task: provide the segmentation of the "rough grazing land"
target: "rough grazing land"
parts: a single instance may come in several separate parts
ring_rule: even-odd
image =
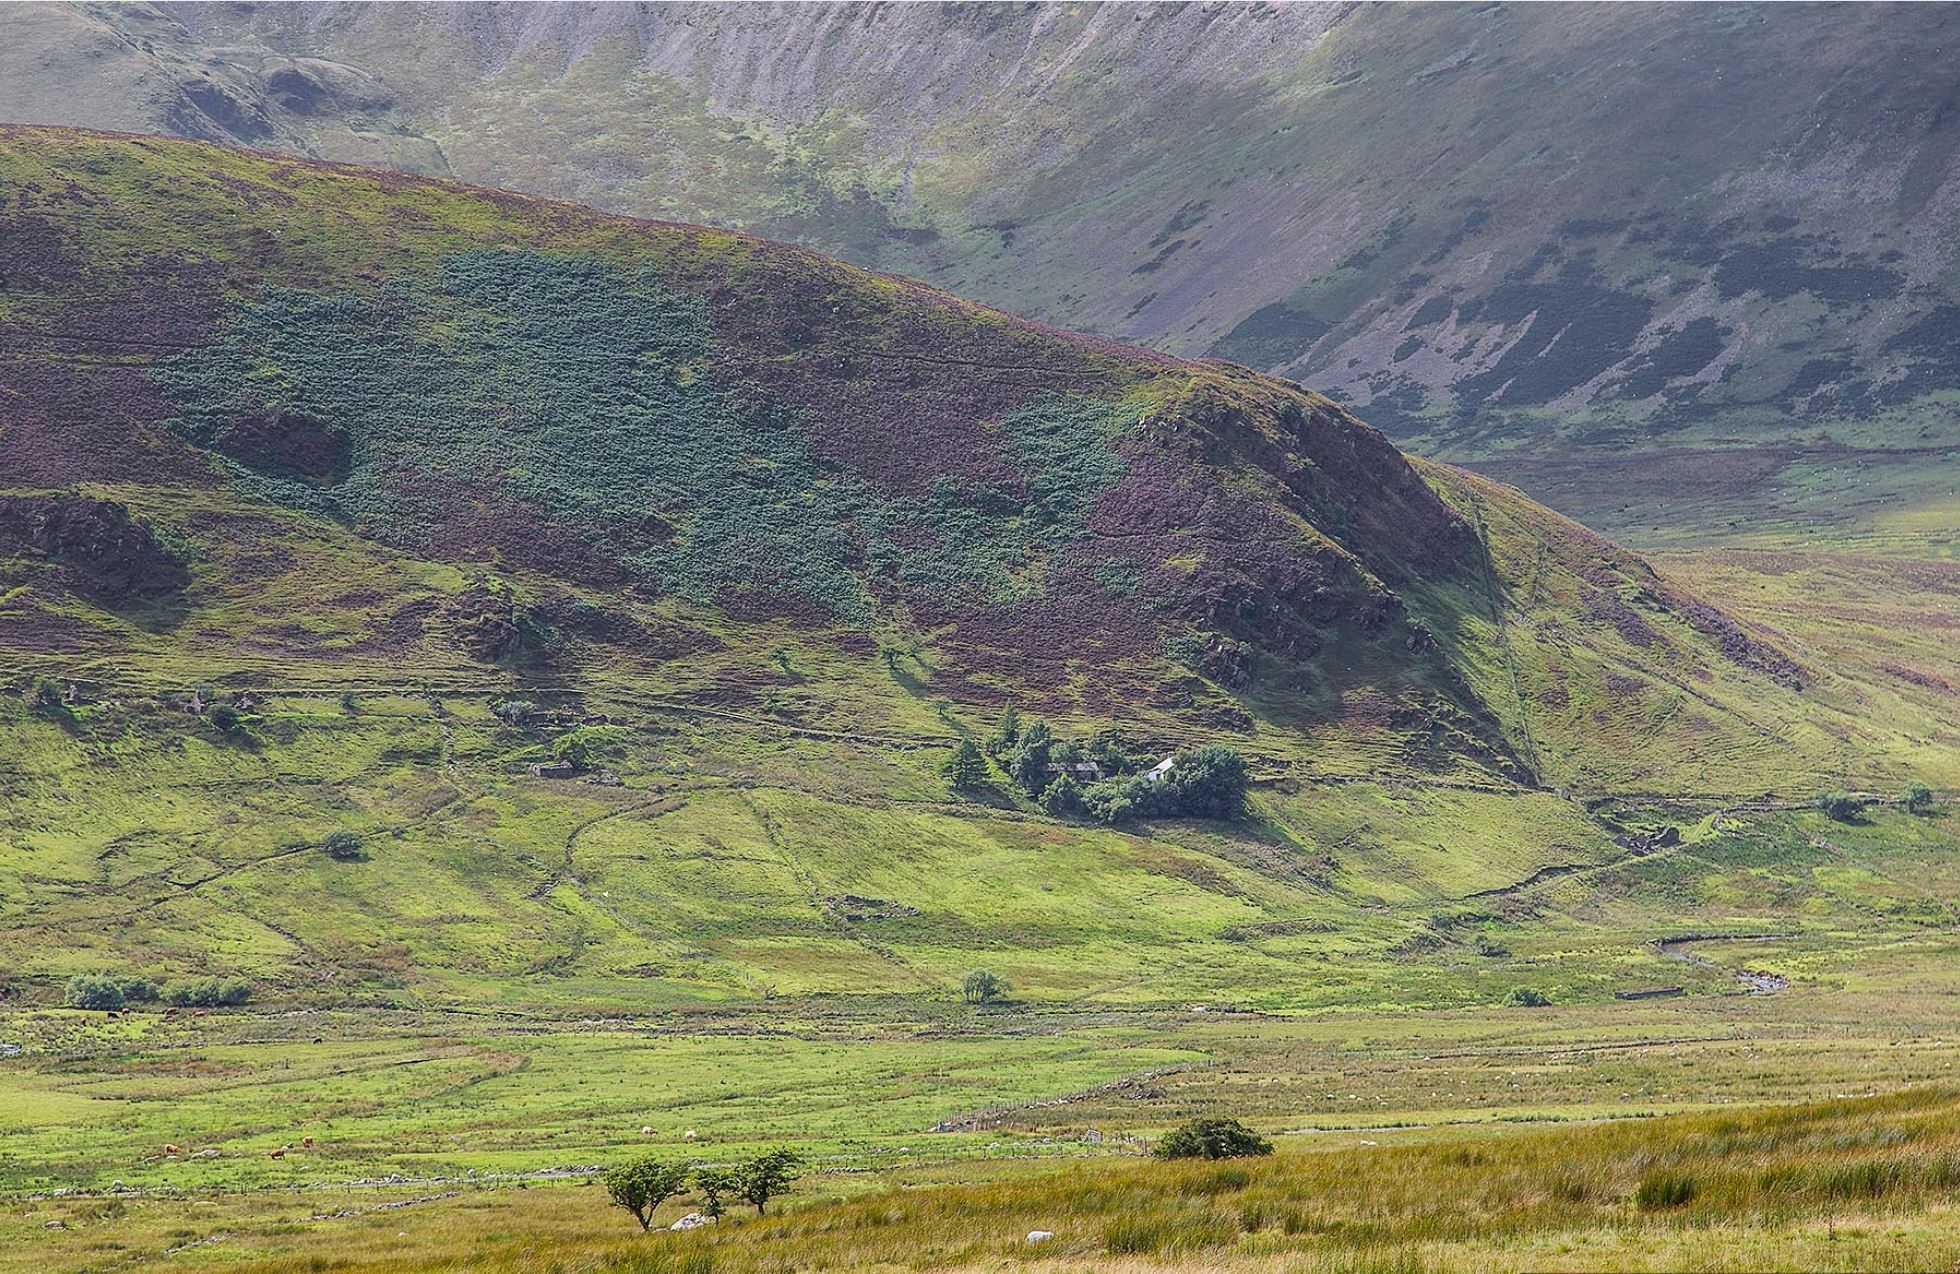
[[[568,1269],[990,1261],[1055,1213],[1061,1260],[1312,1260],[1494,1263],[1528,1213],[1605,1263],[1634,1243],[1736,1226],[1784,1189],[1762,1252],[1810,1257],[1817,1219],[1899,1216],[1920,1248],[1951,1184],[1943,1097],[1897,1096],[1863,1127],[1922,1127],[1846,1157],[1845,1178],[1714,1176],[1696,1138],[1856,1118],[1831,1111],[1594,1133],[1577,1185],[1544,1169],[1580,1142],[1539,1142],[1468,1223],[1291,1199],[1320,1160],[1290,1152],[1404,1135],[1477,1144],[1411,1153],[1500,1157],[1509,1126],[1902,1090],[1948,1079],[1956,855],[1950,812],[1900,809],[1907,782],[1960,783],[1932,629],[1899,633],[1891,681],[1832,656],[1882,609],[1786,623],[1761,593],[1739,617],[1499,483],[1402,454],[1331,402],[1285,381],[1067,335],[783,245],[434,181],[161,139],[12,128],[0,133],[0,1016],[0,1261],[63,1269],[127,1262],[433,1262],[460,1250],[523,1269],[537,1238],[578,1217]],[[956,741],[990,737],[1008,705],[1149,761],[1178,746],[1229,743],[1253,779],[1244,817],[1101,824],[1044,812],[997,768],[955,792],[939,770]],[[647,1148],[724,1163],[778,1143],[811,1156],[807,1208],[678,1248],[603,1241],[591,1168]],[[1116,1160],[1186,1116],[1227,1110],[1279,1135],[1290,1156],[1239,1185]],[[899,1189],[1000,1179],[1005,1196],[936,1205],[986,1218],[989,1233],[916,1242]],[[1670,1153],[1705,1193],[1655,1216],[1638,1194]],[[75,977],[119,979],[120,1012],[62,1005]],[[980,967],[1013,984],[1004,1003],[965,1005],[957,988]],[[1811,808],[1835,786],[1879,798],[1847,822]],[[1161,1201],[1165,1227],[1117,1231],[1128,1197]],[[1084,1194],[1031,1171],[1055,1156],[1085,1158]],[[1861,1237],[1841,1263],[1884,1263]]]

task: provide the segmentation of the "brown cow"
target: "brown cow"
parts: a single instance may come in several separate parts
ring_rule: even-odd
[[[303,1148],[312,1149],[314,1142],[314,1138],[310,1135],[303,1138],[302,1144]]]
[[[175,1143],[165,1143],[162,1147],[162,1153],[168,1156],[176,1156],[181,1153],[181,1147]]]
[[[274,1149],[270,1153],[270,1158],[275,1159],[284,1159],[286,1152],[286,1148],[282,1147]]]

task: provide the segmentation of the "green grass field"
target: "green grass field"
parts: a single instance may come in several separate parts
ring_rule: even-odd
[[[595,1244],[563,1269],[667,1258],[668,1240],[630,1249],[583,1179],[595,1168],[647,1150],[715,1160],[788,1144],[818,1171],[782,1223],[733,1225],[712,1241],[715,1269],[913,1261],[905,1228],[836,1246],[862,1201],[912,1187],[1005,1192],[983,1206],[933,1194],[905,1216],[972,1213],[975,1229],[936,1248],[943,1266],[1019,1256],[997,1240],[1038,1211],[1077,1219],[1056,1259],[1357,1268],[1504,1267],[1523,1251],[1662,1268],[1683,1231],[1742,1225],[1736,1207],[1621,1217],[1628,1150],[1580,1213],[1536,1230],[1495,1201],[1485,1222],[1438,1232],[1416,1211],[1371,1231],[1285,1228],[1296,1175],[1360,1140],[1501,1157],[1522,1128],[1903,1092],[1952,1081],[1947,1003],[1960,979],[1954,816],[1875,808],[1854,824],[1806,810],[1686,809],[1626,799],[1591,810],[1554,794],[1410,776],[1360,783],[1279,765],[1240,823],[1169,822],[1123,832],[1056,822],[1006,797],[958,799],[933,772],[942,748],[798,734],[680,711],[618,712],[596,735],[618,785],[529,778],[539,733],[500,725],[480,697],[359,694],[350,708],[326,694],[273,698],[240,744],[187,717],[104,707],[67,726],[11,708],[3,925],[9,958],[0,1040],[22,1050],[0,1064],[0,1190],[19,1203],[6,1222],[42,1269],[151,1258],[193,1239],[199,1265],[312,1259],[428,1263],[465,1242],[472,1260],[530,1269],[523,1248],[546,1230]],[[1280,1135],[1287,1154],[1228,1208],[1151,1207],[1170,1230],[1114,1240],[1128,1190],[1181,1189],[1124,1156],[1188,1114],[1226,1110]],[[140,1004],[113,1018],[56,1004],[69,974],[106,969],[170,982],[214,974],[251,980],[254,1004],[200,1014]],[[1914,1188],[1881,1209],[1915,1252],[1931,1252],[1938,1187]],[[1748,1226],[1733,1253],[1811,1253],[1807,1221]],[[1014,982],[1008,1003],[963,1005],[957,981],[982,966]],[[1867,1210],[1846,1206],[1845,1266],[1871,1265]],[[317,847],[335,827],[363,833],[366,861],[335,861]],[[1681,842],[1643,852],[1614,837],[1669,824]],[[1621,1001],[1615,992],[1679,985],[1675,998]],[[1788,979],[1771,994],[1752,994],[1743,971]],[[1041,1175],[1056,1156],[1083,1161],[1065,1179]],[[1519,987],[1539,991],[1550,1007],[1514,1006]]]

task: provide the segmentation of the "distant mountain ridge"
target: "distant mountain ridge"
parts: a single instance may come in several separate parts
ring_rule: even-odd
[[[1950,6],[984,5],[137,5],[14,7],[0,61],[0,118],[167,131],[458,176],[623,210],[745,228],[925,278],[1024,315],[1301,376],[1422,451],[1484,465],[1591,522],[1647,541],[1730,537],[1737,506],[1774,526],[1882,522],[1888,511],[1950,499],[1923,471],[1954,456],[1955,316],[1960,314],[1958,124],[1945,62],[1957,29]],[[1876,502],[1852,511],[1816,497],[1822,469],[1857,465]]]

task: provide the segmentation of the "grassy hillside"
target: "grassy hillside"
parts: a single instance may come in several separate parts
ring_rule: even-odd
[[[1149,743],[1236,737],[1254,751],[1351,772],[1396,765],[1602,789],[1626,784],[1584,770],[1604,743],[1590,721],[1542,705],[1573,686],[1525,687],[1509,612],[1553,619],[1573,655],[1552,677],[1600,677],[1603,660],[1708,682],[1708,711],[1681,724],[1729,749],[1756,747],[1763,711],[1828,723],[1832,705],[1771,644],[1683,597],[1661,597],[1644,566],[1579,529],[1445,470],[1416,471],[1378,435],[1314,394],[1219,365],[1185,363],[1036,328],[905,282],[723,232],[637,223],[516,197],[172,142],[16,129],[0,152],[10,175],[4,309],[15,336],[3,433],[16,561],[9,642],[34,670],[90,679],[92,696],[230,682],[270,690],[375,683],[645,690],[834,731],[947,739],[1009,701],[1090,724],[1128,723]],[[1749,784],[1886,773],[1882,727],[1867,758],[1836,747],[1849,725],[1799,729],[1748,762]],[[1639,706],[1648,747],[1606,746],[1676,788],[1683,736]],[[1654,642],[1626,606],[1657,608],[1676,635]],[[1743,776],[1695,765],[1699,786],[1736,790]]]
[[[440,174],[792,239],[1048,320],[1300,375],[1426,453],[1478,464],[1592,526],[1643,545],[1773,536],[1786,549],[1821,531],[1880,540],[1896,518],[1938,517],[1953,506],[1954,127],[1943,66],[1954,18],[1942,7],[1705,6],[1241,8],[697,6],[590,9],[134,4],[15,6],[0,55],[0,119],[162,131]]]
[[[1093,1170],[1194,1111],[1232,1110],[1273,1130],[1564,1121],[1913,1086],[1944,1077],[1956,862],[1951,814],[1897,808],[1908,780],[1960,783],[1926,687],[1891,695],[1782,634],[1709,605],[1614,544],[1481,476],[1404,456],[1333,403],[1288,382],[1036,327],[916,284],[729,232],[630,220],[502,192],[165,139],[17,128],[0,131],[0,653],[0,1094],[2,1249],[59,1269],[119,1260],[295,1258],[346,1220],[431,1244],[497,1245],[469,1225],[532,1226],[526,1197],[649,1146],[735,1158],[780,1143],[812,1156],[814,1198],[917,1177],[966,1181],[1069,1155]],[[939,768],[959,740],[993,736],[1008,707],[1142,758],[1216,742],[1243,752],[1253,781],[1242,817],[1096,820],[1043,810],[999,768],[955,791]],[[61,1003],[76,975],[155,983],[116,1015]],[[1880,798],[1848,822],[1812,809],[1817,791],[1842,785]],[[963,1003],[961,979],[984,967],[1012,983],[1003,1003]],[[244,1006],[194,1003],[207,978],[250,989]]]

